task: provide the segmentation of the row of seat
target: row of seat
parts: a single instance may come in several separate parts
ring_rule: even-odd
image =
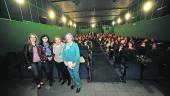
[[[140,81],[145,80],[154,80],[158,81],[162,79],[170,79],[170,75],[168,74],[170,71],[169,72],[170,66],[169,64],[170,60],[166,57],[170,57],[170,50],[165,49],[165,48],[160,47],[155,51],[151,53],[153,54],[149,53],[153,50],[150,50],[146,53],[150,55],[150,57],[146,56],[138,55],[136,53],[136,60],[130,61],[121,62],[118,66],[115,61],[116,56],[114,54],[111,60],[114,66],[115,70],[119,76],[121,81],[126,82],[126,80],[132,79],[136,79]],[[101,47],[106,53],[106,46],[100,43],[99,39],[98,42],[101,46]]]

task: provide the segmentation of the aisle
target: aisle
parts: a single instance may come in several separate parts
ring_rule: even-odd
[[[119,79],[119,78],[116,73],[115,71],[109,62],[108,58],[106,56],[102,51],[100,48],[100,45],[96,42],[94,42],[93,55],[93,64],[92,77],[92,81],[95,82],[111,82],[118,81]]]

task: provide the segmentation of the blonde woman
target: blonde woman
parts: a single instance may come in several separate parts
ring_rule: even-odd
[[[31,33],[28,38],[28,43],[25,45],[24,50],[24,54],[28,69],[32,70],[33,76],[35,81],[37,85],[37,88],[40,89],[41,87],[42,84],[43,86],[43,82],[42,82],[40,74],[41,70],[41,62],[40,58],[41,54],[40,48],[38,44],[39,42],[38,43],[38,38],[36,34],[32,33]]]

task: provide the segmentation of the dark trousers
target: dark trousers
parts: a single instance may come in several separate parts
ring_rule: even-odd
[[[43,78],[43,74],[44,72],[46,76],[44,77],[48,78],[46,79],[50,81],[49,82],[51,85],[53,81],[53,61],[47,61],[44,63],[42,63],[42,65],[41,69],[42,67],[41,72],[41,78]]]
[[[50,83],[54,82],[53,81],[53,61],[47,61],[49,72],[49,77],[48,78]]]
[[[42,67],[41,72],[41,78],[45,77],[44,76],[44,74],[47,79],[48,81],[49,79],[49,71],[48,64],[46,63],[42,63],[42,65],[41,69]]]
[[[44,72],[47,79],[48,81],[49,79],[49,83],[52,83],[53,81],[53,61],[47,61],[44,63],[42,63],[41,72],[41,78],[43,78],[43,74]]]
[[[37,85],[38,84],[40,83],[42,79],[41,78],[41,64],[42,66],[41,62],[35,62],[37,63],[33,63],[31,64],[32,68],[31,71],[32,69],[32,74],[35,81]]]
[[[61,74],[61,76],[63,80],[63,81],[67,81],[68,79],[69,83],[71,81],[71,77],[70,76],[67,68],[64,64],[64,62],[59,63],[55,61],[54,60],[55,63],[54,64],[56,67],[58,71],[58,74]]]
[[[113,54],[114,54],[113,50],[109,50],[109,59],[113,59]]]

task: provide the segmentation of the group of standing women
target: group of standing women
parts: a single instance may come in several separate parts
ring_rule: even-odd
[[[70,33],[66,34],[65,39],[66,42],[62,42],[62,41],[61,37],[57,36],[54,39],[54,43],[50,44],[48,35],[43,35],[40,39],[40,43],[37,41],[39,41],[37,35],[33,33],[31,33],[28,38],[28,43],[25,45],[24,50],[25,59],[28,66],[26,67],[31,70],[38,89],[40,89],[44,84],[43,77],[44,77],[43,73],[45,73],[45,75],[48,81],[49,81],[49,85],[52,86],[53,84],[54,79],[53,78],[53,67],[56,67],[58,71],[59,83],[60,81],[62,86],[67,80],[68,82],[68,86],[71,85],[71,89],[74,89],[76,86],[76,92],[79,93],[80,91],[81,86],[80,85],[79,68],[80,62],[80,54],[78,45],[74,41],[73,35]]]

